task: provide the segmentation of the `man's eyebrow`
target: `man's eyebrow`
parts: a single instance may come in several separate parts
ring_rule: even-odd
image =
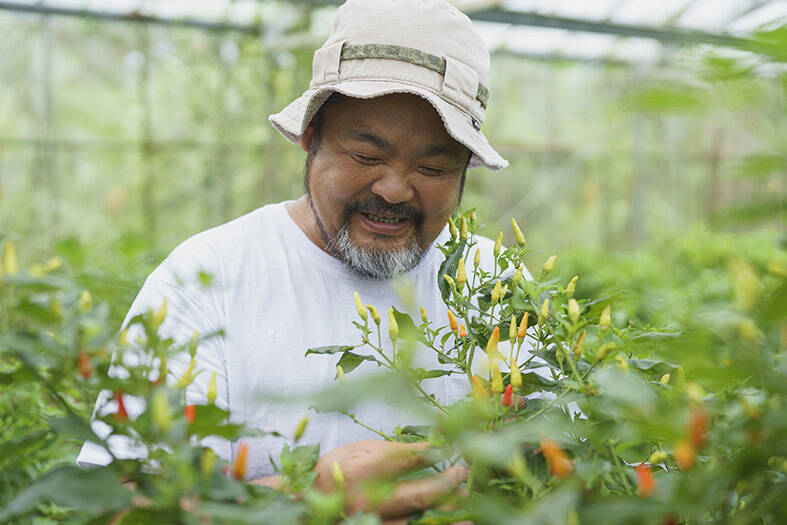
[[[391,151],[395,149],[393,145],[378,135],[369,132],[357,130],[352,130],[348,132],[348,136],[350,139],[368,143],[386,151]]]
[[[432,144],[420,150],[420,157],[429,157],[442,155],[461,160],[464,158],[464,153],[457,151],[457,149],[447,144]]]

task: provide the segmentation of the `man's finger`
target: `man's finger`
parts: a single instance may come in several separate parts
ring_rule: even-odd
[[[408,481],[397,484],[391,497],[376,510],[382,518],[389,519],[405,516],[430,508],[440,499],[455,492],[460,484],[467,480],[470,468],[460,465],[456,465],[434,476],[417,480]]]
[[[385,456],[383,461],[378,464],[375,474],[380,477],[395,477],[399,474],[429,466],[444,458],[440,451],[431,446],[428,442],[405,443],[391,442],[385,442],[385,448],[383,452]]]

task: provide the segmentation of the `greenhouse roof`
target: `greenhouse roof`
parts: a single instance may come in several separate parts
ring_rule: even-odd
[[[580,0],[454,0],[455,4],[473,18],[491,50],[536,58],[644,64],[657,62],[669,48],[686,43],[706,44],[736,47],[737,40],[763,28],[785,23],[787,19],[787,0]],[[290,1],[230,0],[19,0],[12,2],[0,1],[0,9],[97,18],[97,19],[140,21],[234,31],[258,32],[262,29],[255,21],[270,22],[278,35],[286,34],[289,28],[281,26],[295,18],[281,15],[288,9],[299,9],[306,5],[319,6],[312,18],[313,39],[294,41],[318,43],[327,36],[337,0],[294,0]]]

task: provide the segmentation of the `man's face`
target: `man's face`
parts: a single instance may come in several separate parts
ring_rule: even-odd
[[[415,95],[395,94],[371,99],[339,97],[324,108],[321,118],[319,145],[311,148],[307,168],[307,193],[314,215],[316,232],[306,232],[312,239],[319,238],[324,248],[357,272],[368,277],[383,279],[412,268],[435,239],[458,204],[462,178],[470,155],[468,149],[448,135],[438,114],[427,101]],[[304,136],[304,147],[311,141],[315,126],[311,124]]]

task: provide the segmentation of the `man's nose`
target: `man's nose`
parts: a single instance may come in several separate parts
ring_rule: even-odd
[[[395,168],[391,167],[384,170],[383,174],[372,184],[371,191],[384,199],[389,203],[394,204],[410,201],[414,195],[410,174],[403,168]]]

